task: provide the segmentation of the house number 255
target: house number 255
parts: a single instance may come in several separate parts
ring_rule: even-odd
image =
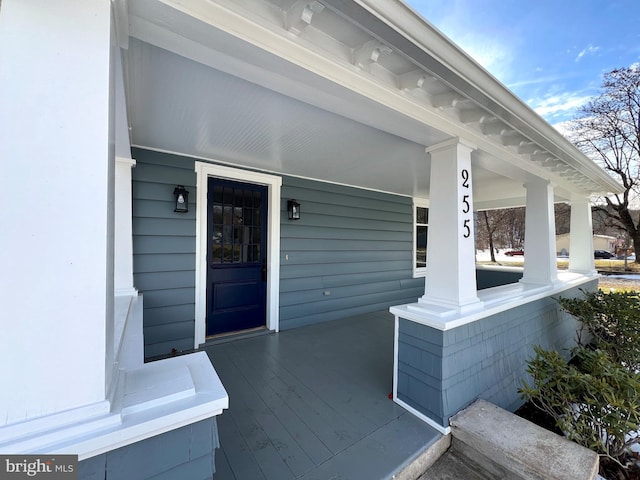
[[[470,175],[468,169],[462,169],[461,174],[462,182],[461,186],[465,189],[470,189],[469,179]],[[468,214],[471,209],[469,201],[470,195],[467,194],[463,194],[462,199],[462,213]],[[463,237],[466,238],[470,237],[471,232],[469,224],[471,220],[468,218],[463,218]]]

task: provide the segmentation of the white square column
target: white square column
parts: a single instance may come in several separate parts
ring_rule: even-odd
[[[571,201],[570,235],[569,260],[569,270],[573,272],[589,275],[595,275],[597,272],[595,268],[594,256],[593,233],[591,205],[588,198],[584,198]]]
[[[480,308],[482,304],[477,295],[475,263],[475,245],[471,153],[477,147],[456,138],[426,149],[431,158],[429,222],[427,249],[427,271],[425,279],[425,293],[418,303],[422,308],[462,313]]]
[[[525,251],[524,274],[520,281],[525,284],[540,285],[550,285],[557,282],[557,269],[555,231],[555,224],[553,187],[548,181],[540,179],[525,184],[526,194],[525,241],[524,253]]]
[[[107,331],[114,315],[113,216],[114,163],[112,45],[112,6],[109,0],[3,0],[0,13],[0,180],[6,204],[0,211],[0,223],[3,229],[0,263],[3,267],[0,294],[1,315],[0,382],[4,387],[0,398],[0,426],[78,409],[94,415],[109,412],[109,402],[105,401],[107,366]]]
[[[114,59],[115,67],[115,146],[116,152],[115,177],[115,296],[134,296],[138,294],[134,286],[133,275],[132,217],[132,169],[136,163],[131,157],[127,111],[122,64],[122,60],[119,49],[116,49],[116,54]]]
[[[135,160],[128,158],[116,157],[115,172],[115,240],[114,250],[115,254],[115,296],[134,296],[138,294],[133,281],[133,256],[132,233],[132,169],[135,165]]]

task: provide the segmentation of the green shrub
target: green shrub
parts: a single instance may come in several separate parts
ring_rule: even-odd
[[[557,352],[535,347],[535,357],[528,362],[528,371],[532,379],[532,386],[525,382],[519,392],[523,397],[554,418],[557,425],[569,439],[596,452],[601,456],[625,468],[630,456],[630,447],[634,444],[640,445],[640,439],[636,437],[626,438],[629,432],[637,431],[640,426],[640,377],[614,361],[606,351],[580,346],[573,350],[574,359],[569,363]]]
[[[584,298],[560,298],[559,302],[562,308],[581,322],[583,327],[590,335],[585,336],[582,331],[578,333],[578,344],[585,345],[588,341],[594,347],[608,352],[613,361],[617,362],[634,372],[640,370],[640,298],[638,292],[626,292],[606,293],[598,292],[584,292]]]
[[[624,292],[606,293],[599,292],[584,292],[583,298],[563,298],[558,300],[562,308],[581,322],[576,348],[571,351],[572,359],[569,363],[560,353],[535,347],[535,357],[528,362],[527,372],[531,375],[532,384],[525,383],[519,391],[523,398],[551,416],[560,430],[570,439],[597,452],[605,462],[625,468],[633,464],[634,456],[631,451],[630,446],[640,445],[640,438],[632,433],[640,430],[640,314],[640,295],[636,292]]]

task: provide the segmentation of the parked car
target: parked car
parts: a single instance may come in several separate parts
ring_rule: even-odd
[[[606,250],[594,250],[593,253],[593,258],[616,258],[616,257],[613,253],[609,252]]]
[[[505,255],[510,256],[515,256],[524,255],[524,250],[522,249],[513,249],[515,250],[510,250],[506,252],[505,251]]]
[[[594,258],[597,259],[607,259],[616,258],[615,254],[605,250],[594,250]]]

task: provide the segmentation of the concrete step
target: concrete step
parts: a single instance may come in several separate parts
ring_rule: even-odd
[[[552,478],[558,480],[594,480],[598,472],[599,459],[596,453],[483,400],[479,400],[451,418],[452,448],[463,452],[467,459],[490,459],[488,466],[495,465],[505,470],[505,476],[496,478],[516,478],[526,480],[537,480],[543,478]]]
[[[596,480],[599,461],[597,454],[526,420],[483,400],[478,400],[450,419],[451,433],[442,437],[393,480],[540,480],[544,479],[565,480]]]
[[[499,477],[494,476],[479,468],[468,459],[455,450],[451,449],[438,459],[433,466],[420,476],[418,480],[492,480]]]

